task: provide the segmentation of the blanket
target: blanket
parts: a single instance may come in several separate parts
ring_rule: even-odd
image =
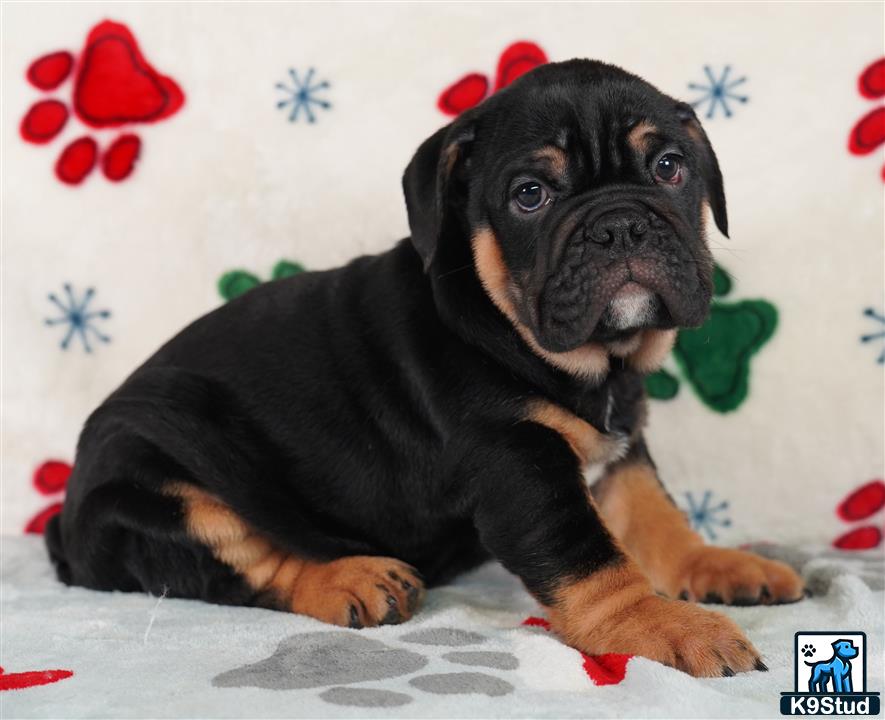
[[[867,676],[870,690],[880,691],[883,672],[883,555],[878,550],[859,553],[769,545],[757,546],[755,551],[791,562],[803,575],[814,596],[793,606],[724,608],[760,649],[770,672],[743,673],[731,678],[697,679],[640,657],[610,656],[587,657],[565,645],[546,629],[542,611],[517,581],[497,564],[487,564],[450,585],[429,591],[424,610],[406,624],[355,631],[328,626],[305,617],[259,609],[227,607],[139,594],[105,593],[61,586],[54,578],[38,538],[4,538],[0,554],[3,628],[0,687],[20,687],[0,694],[0,715],[5,718],[154,717],[333,717],[594,718],[617,717],[779,717],[780,692],[793,691],[794,633],[805,630],[858,630],[867,632]]]

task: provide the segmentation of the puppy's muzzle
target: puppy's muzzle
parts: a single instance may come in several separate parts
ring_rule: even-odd
[[[611,328],[601,327],[603,333],[623,327],[633,327],[637,318],[659,324],[696,325],[705,317],[709,294],[701,287],[696,264],[681,236],[686,230],[683,221],[663,204],[657,195],[625,196],[620,193],[611,199],[594,198],[576,211],[577,221],[563,226],[570,228],[553,247],[547,276],[538,301],[538,340],[547,349],[560,352],[571,349],[587,341],[604,318],[616,320]],[[644,304],[629,318],[610,313],[610,303],[618,291],[629,283],[646,292],[642,298],[627,298]]]

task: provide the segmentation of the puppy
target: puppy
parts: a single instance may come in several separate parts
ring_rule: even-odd
[[[261,286],[196,321],[159,350],[90,416],[83,429],[63,511],[46,531],[50,553],[61,581],[102,590],[142,591],[289,611],[356,628],[406,621],[419,605],[425,588],[493,557],[524,582],[565,642],[587,653],[635,653],[702,677],[766,668],[734,622],[685,600],[744,604],[793,602],[803,596],[802,582],[789,567],[744,552],[705,546],[662,487],[642,437],[646,408],[642,376],[662,363],[678,328],[702,324],[711,298],[713,263],[703,237],[706,208],[723,234],[728,226],[722,179],[714,152],[692,109],[617,67],[578,59],[537,68],[423,142],[405,172],[403,184],[412,236],[384,254],[359,258],[342,268],[304,274]]]

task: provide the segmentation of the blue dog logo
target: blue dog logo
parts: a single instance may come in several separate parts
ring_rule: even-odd
[[[866,685],[867,677],[867,635],[862,631],[835,630],[831,631],[799,631],[795,633],[793,662],[794,676],[794,688],[792,692],[781,692],[780,711],[782,715],[812,715],[861,716],[878,715],[880,708],[880,693],[875,691],[868,691]],[[814,660],[829,655],[832,647],[832,656],[825,660]]]
[[[851,660],[858,656],[859,650],[850,640],[840,639],[832,643],[833,655],[829,660],[812,663],[805,660],[806,665],[812,668],[809,684],[809,693],[853,693],[851,675]],[[832,689],[828,690],[829,681],[832,681]]]

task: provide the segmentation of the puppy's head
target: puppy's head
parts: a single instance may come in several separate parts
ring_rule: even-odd
[[[704,238],[704,205],[709,205],[719,230],[728,232],[721,174],[712,148],[693,111],[637,77],[616,67],[593,61],[575,60],[539,67],[445,127],[422,144],[405,173],[404,185],[413,243],[431,274],[450,272],[452,263],[461,261],[469,243],[479,277],[492,300],[546,352],[563,353],[593,342],[621,342],[641,329],[699,325],[706,316],[712,293],[712,260]]]

